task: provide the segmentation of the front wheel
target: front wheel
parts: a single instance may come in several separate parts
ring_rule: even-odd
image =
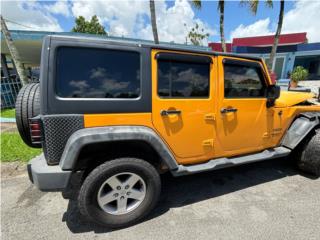
[[[137,222],[147,215],[155,206],[159,198],[161,187],[161,183],[159,174],[153,166],[144,160],[132,158],[120,158],[104,163],[93,170],[86,178],[79,192],[79,204],[80,212],[91,220],[101,225],[113,228],[117,228],[131,225]]]
[[[298,167],[303,171],[311,174],[317,176],[315,177],[320,177],[320,130],[319,128],[312,131],[312,132],[301,146],[297,152],[296,156]]]

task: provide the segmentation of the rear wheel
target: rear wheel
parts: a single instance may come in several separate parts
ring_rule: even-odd
[[[296,155],[298,167],[303,171],[314,175],[318,177],[320,177],[320,129],[315,129],[300,147],[297,152]]]
[[[84,181],[79,193],[79,204],[80,212],[91,220],[101,225],[113,228],[117,228],[131,225],[137,222],[147,215],[152,210],[156,204],[160,195],[161,183],[159,174],[153,166],[147,162],[140,159],[130,158],[120,158],[104,163],[93,170]]]

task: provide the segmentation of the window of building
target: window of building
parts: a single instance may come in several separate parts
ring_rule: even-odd
[[[224,63],[224,88],[225,98],[250,98],[265,97],[265,85],[263,76],[260,68],[259,67],[233,64]]]
[[[298,56],[295,58],[294,67],[298,66],[302,66],[307,69],[309,73],[308,78],[308,79],[313,80],[320,80],[320,56],[318,55],[313,55],[309,56]]]
[[[86,48],[64,47],[60,47],[57,51],[56,82],[56,91],[58,96],[66,98],[137,98],[140,94],[140,54],[136,52],[110,50],[106,49]]]
[[[285,58],[283,57],[276,57],[275,60],[274,72],[276,75],[276,80],[278,80],[286,76],[283,76],[283,69],[285,61]],[[267,63],[269,62],[269,58],[265,58],[265,62]]]
[[[165,60],[158,60],[158,95],[162,97],[190,98],[204,97],[208,97],[209,95],[210,64],[208,63],[189,62]]]

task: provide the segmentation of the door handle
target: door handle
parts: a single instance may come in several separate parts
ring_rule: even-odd
[[[181,111],[179,110],[161,110],[160,115],[163,116],[167,116],[173,114],[180,115],[181,113]]]
[[[234,113],[237,112],[238,109],[236,108],[222,108],[220,111],[222,114],[232,112]]]

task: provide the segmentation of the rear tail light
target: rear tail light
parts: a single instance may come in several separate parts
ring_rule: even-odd
[[[29,119],[30,134],[32,143],[35,144],[41,144],[42,137],[41,126],[40,118],[32,118],[34,119]]]

